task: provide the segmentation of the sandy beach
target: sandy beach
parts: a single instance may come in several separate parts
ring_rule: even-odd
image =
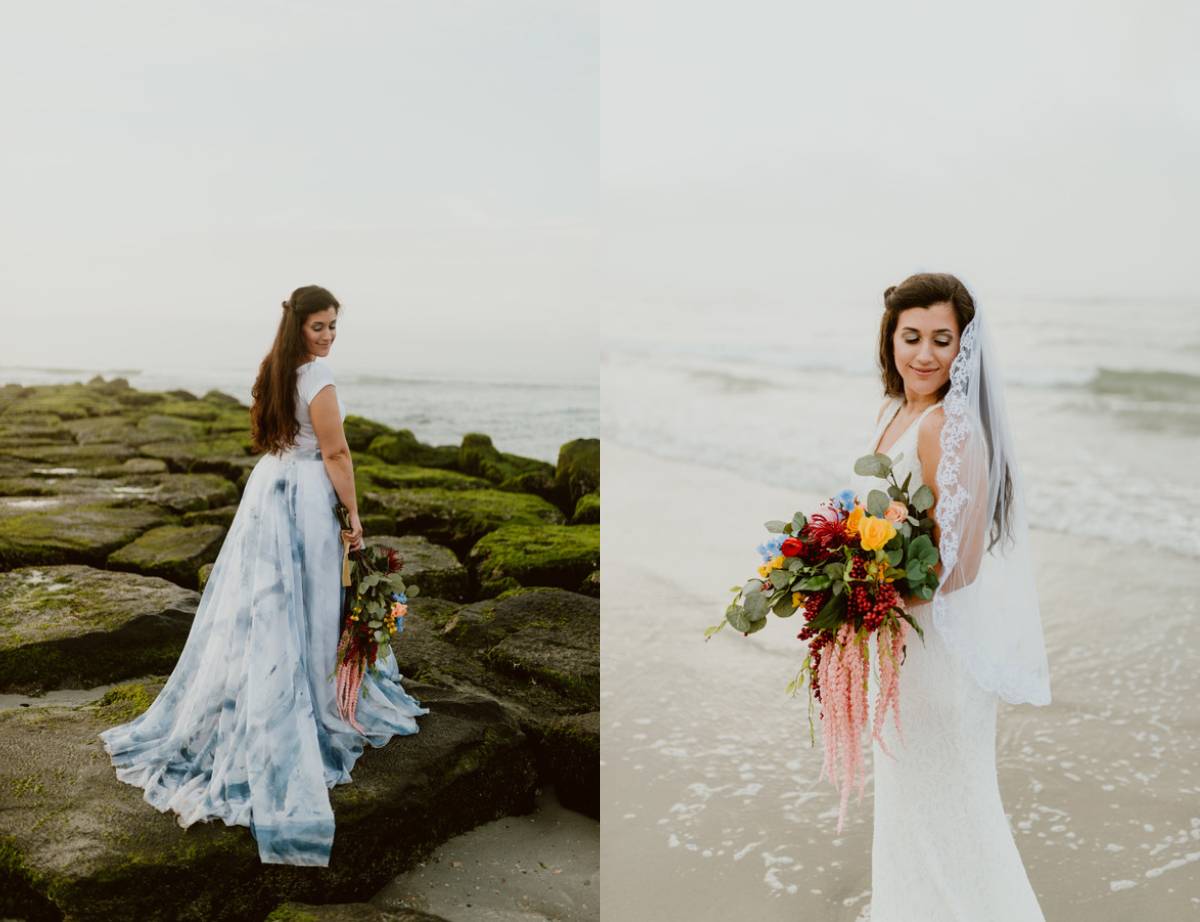
[[[853,799],[843,835],[836,835],[836,801],[831,784],[819,781],[820,748],[810,746],[805,695],[789,698],[784,691],[804,655],[796,623],[778,619],[748,638],[727,627],[706,643],[703,629],[720,621],[732,587],[753,571],[766,520],[813,508],[823,497],[763,485],[730,473],[651,456],[608,439],[603,460],[607,523],[601,534],[606,576],[602,632],[602,902],[606,919],[854,920],[870,899],[871,782],[860,805]],[[1178,919],[1200,912],[1200,630],[1196,618],[1195,558],[1040,530],[1034,533],[1040,600],[1050,662],[1053,702],[1045,707],[1000,705],[997,746],[1000,789],[1022,858],[1047,919],[1116,922],[1133,918]]]

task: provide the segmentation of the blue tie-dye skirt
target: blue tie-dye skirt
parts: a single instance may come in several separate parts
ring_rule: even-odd
[[[367,732],[362,736],[339,716],[335,700],[335,665],[342,597],[340,527],[332,509],[338,498],[317,452],[293,450],[279,455],[265,454],[257,462],[203,592],[186,644],[170,677],[149,709],[132,721],[99,734],[121,781],[143,788],[145,800],[160,811],[175,810],[180,826],[220,818],[227,825],[248,825],[263,863],[328,866],[335,825],[327,789],[351,781],[350,772],[367,743],[380,748],[394,736],[418,733],[416,717],[430,712],[403,689],[394,654],[388,646],[377,661],[384,678],[366,673],[356,717]]]

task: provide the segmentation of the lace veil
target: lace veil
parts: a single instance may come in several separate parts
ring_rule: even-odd
[[[983,689],[993,691],[1009,703],[1049,704],[1051,698],[1048,667],[1034,572],[1024,494],[1006,414],[1000,373],[983,311],[979,308],[962,332],[959,352],[951,366],[949,390],[944,399],[945,422],[940,435],[941,456],[936,473],[938,500],[934,512],[940,530],[939,547],[943,570],[932,600],[934,626]]]

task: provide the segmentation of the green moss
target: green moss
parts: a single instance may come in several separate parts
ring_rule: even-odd
[[[109,567],[163,577],[192,588],[198,588],[198,572],[201,565],[215,561],[227,530],[221,525],[199,525],[191,526],[165,525],[148,531],[129,544],[111,554],[107,560]]]
[[[496,484],[524,485],[525,481],[517,478],[527,478],[530,485],[552,482],[554,467],[546,462],[498,451],[494,446],[490,437],[480,433],[468,433],[463,439],[458,454],[458,468],[466,473],[480,476]],[[516,488],[522,490],[523,485]]]
[[[456,446],[432,446],[419,442],[410,430],[402,429],[377,436],[371,440],[367,449],[370,453],[392,464],[412,464],[429,467],[456,469],[458,460],[458,450]]]
[[[0,566],[10,568],[28,564],[81,563],[102,564],[110,553],[133,540],[146,529],[169,520],[169,516],[155,506],[122,505],[118,502],[83,502],[49,498],[47,502],[25,508],[13,503],[0,504]]]
[[[268,915],[265,922],[320,922],[319,916],[292,903],[286,903],[279,906]]]
[[[598,491],[600,487],[600,439],[577,439],[561,445],[556,468],[556,485],[572,508],[584,494]]]
[[[96,703],[103,719],[114,724],[128,722],[148,709],[157,696],[157,692],[151,693],[143,683],[133,682],[116,686],[105,693]]]
[[[449,470],[412,465],[383,464],[359,464],[355,466],[356,490],[359,496],[369,491],[405,490],[419,488],[438,488],[452,490],[481,489],[490,487],[488,481]]]
[[[355,414],[349,414],[343,421],[343,430],[351,451],[358,452],[367,450],[374,439],[382,435],[390,434],[392,430],[386,425]]]
[[[600,524],[600,495],[598,491],[581,496],[576,504],[571,520],[571,524]]]
[[[563,516],[554,506],[539,497],[490,489],[452,490],[433,488],[422,488],[393,493],[367,492],[361,502],[372,511],[392,513],[398,533],[422,535],[461,554],[487,533],[509,524],[523,524],[535,528],[561,523]]]
[[[523,585],[553,586],[574,591],[599,564],[599,525],[563,526],[531,526],[512,524],[498,529],[480,540],[470,551],[467,561],[476,573],[482,594],[493,594],[511,588],[511,580]]]

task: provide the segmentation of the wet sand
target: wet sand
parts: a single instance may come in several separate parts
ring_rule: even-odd
[[[784,692],[804,656],[797,621],[773,617],[765,630],[745,638],[728,626],[706,643],[702,630],[720,621],[732,587],[753,573],[766,520],[813,509],[823,496],[798,494],[635,451],[608,440],[604,451],[606,525],[602,532],[605,579],[602,631],[602,903],[606,919],[854,920],[870,899],[871,782],[860,805],[853,798],[843,835],[836,836],[837,801],[829,782],[820,782],[820,735],[810,748],[806,693],[791,699]],[[1038,530],[1034,534],[1042,615],[1050,661],[1053,702],[1046,707],[1000,705],[996,756],[1001,793],[1023,861],[1047,919],[1116,922],[1133,918],[1180,919],[1200,913],[1200,626],[1196,619],[1196,559]]]
[[[456,922],[596,922],[600,919],[599,866],[599,825],[595,820],[561,806],[551,788],[542,789],[534,812],[526,816],[507,817],[483,825],[447,841],[417,867],[398,877],[369,901],[380,909],[420,909]]]

